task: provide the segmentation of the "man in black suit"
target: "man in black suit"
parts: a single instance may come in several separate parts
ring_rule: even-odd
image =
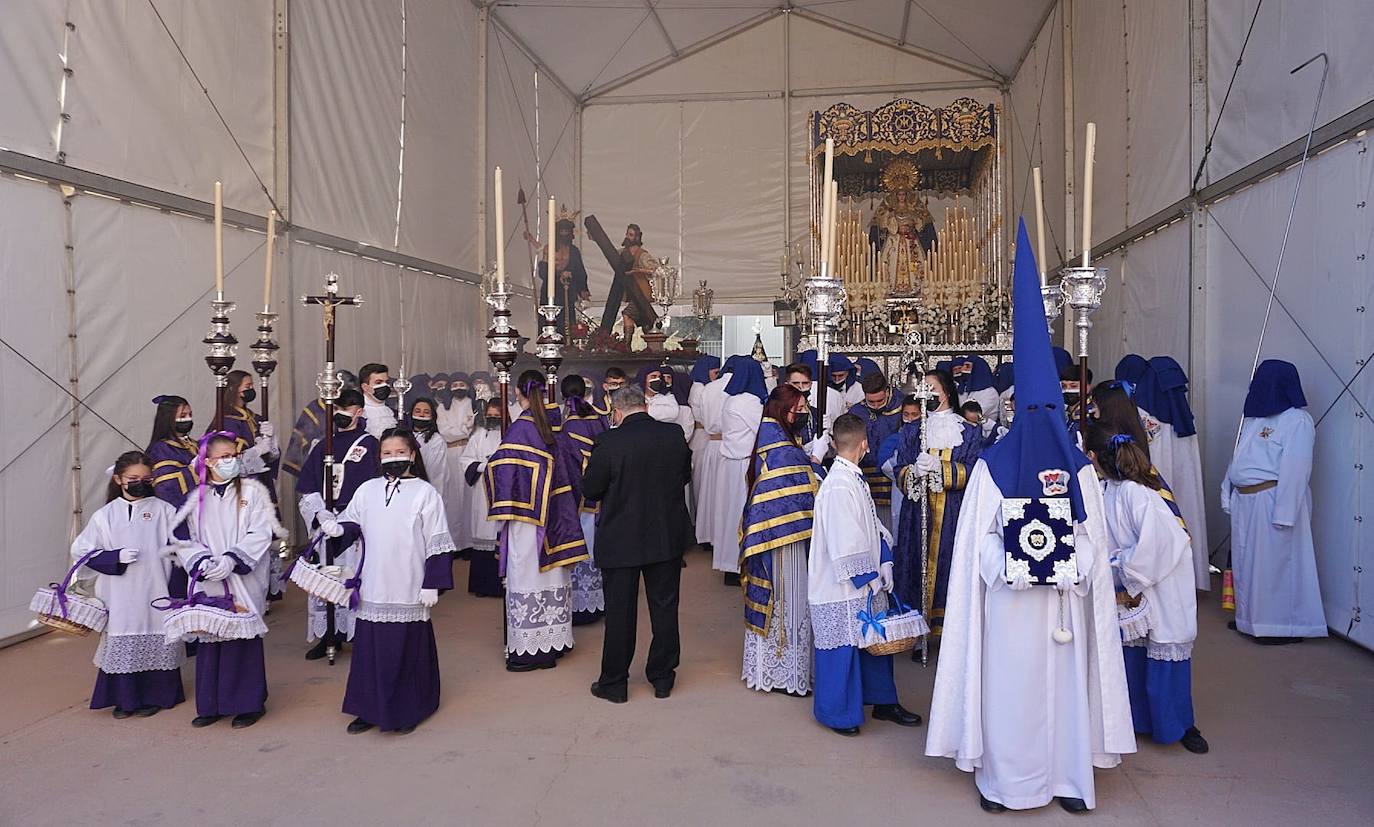
[[[596,531],[595,560],[602,573],[605,604],[605,634],[600,679],[590,687],[594,696],[615,703],[626,702],[629,669],[635,650],[639,581],[643,577],[653,634],[645,671],[658,699],[671,694],[680,655],[678,611],[682,555],[695,536],[686,507],[684,488],[691,480],[691,454],[679,425],[657,421],[649,417],[642,389],[629,384],[611,395],[613,429],[597,435],[582,483],[582,495],[600,502],[600,516]]]

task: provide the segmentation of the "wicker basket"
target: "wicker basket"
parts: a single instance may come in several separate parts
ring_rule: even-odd
[[[1148,635],[1150,628],[1150,607],[1143,594],[1133,598],[1124,590],[1116,592],[1116,605],[1118,617],[1118,622],[1123,641],[1127,642],[1144,638]]]
[[[152,603],[153,607],[166,613],[163,618],[165,643],[171,644],[181,641],[193,641],[209,643],[251,639],[265,634],[269,629],[258,613],[237,603],[226,579],[223,595],[215,596],[196,592],[200,572],[194,571],[188,583],[186,599],[160,598]]]
[[[68,588],[77,571],[101,552],[97,548],[84,555],[69,569],[61,583],[51,583],[37,591],[30,604],[30,609],[36,613],[39,622],[64,633],[80,636],[103,631],[108,619],[108,611],[104,603],[96,597],[71,593]]]
[[[885,595],[893,605],[881,608],[875,613],[875,594],[870,592],[866,611],[859,614],[864,642],[864,651],[875,656],[895,655],[914,649],[921,637],[929,632],[929,627],[920,612],[904,604],[893,594]]]
[[[347,583],[354,576],[351,570],[338,566],[329,566],[312,563],[304,560],[297,560],[290,571],[288,580],[309,594],[323,601],[346,607],[353,589]]]

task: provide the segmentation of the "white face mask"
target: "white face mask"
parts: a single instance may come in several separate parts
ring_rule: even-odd
[[[212,462],[211,466],[217,477],[222,481],[228,481],[233,479],[240,474],[240,465],[238,457],[223,457]]]

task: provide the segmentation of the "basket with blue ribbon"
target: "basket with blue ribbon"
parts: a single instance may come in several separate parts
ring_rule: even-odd
[[[875,605],[875,592],[869,591],[866,609],[859,612],[857,616],[860,622],[864,651],[875,656],[893,655],[912,650],[923,636],[929,632],[928,624],[920,612],[906,605],[894,594],[885,594],[884,606]]]

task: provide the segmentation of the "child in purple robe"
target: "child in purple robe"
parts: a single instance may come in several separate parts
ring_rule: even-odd
[[[357,574],[360,580],[353,652],[342,711],[355,717],[346,729],[352,735],[377,727],[384,731],[410,732],[439,707],[440,685],[437,650],[430,613],[441,592],[453,588],[452,567],[453,544],[442,498],[428,479],[419,445],[410,430],[388,429],[380,438],[382,476],[363,482],[337,520],[325,519],[320,526],[324,534],[350,545],[361,538],[363,548]]]
[[[172,564],[167,553],[173,542],[172,529],[176,510],[154,496],[152,462],[143,452],[131,451],[120,456],[113,469],[106,505],[96,512],[71,547],[72,562],[83,564],[76,577],[95,575],[95,593],[106,605],[109,615],[93,661],[98,670],[90,706],[93,710],[114,707],[114,718],[148,717],[185,700],[180,673],[181,646],[165,644],[161,613],[149,605],[154,600],[167,597]]]
[[[588,552],[588,559],[576,564],[571,571],[573,626],[593,624],[603,615],[605,607],[602,575],[594,561],[594,545],[595,525],[599,506],[597,502],[579,498],[579,520]],[[585,399],[588,389],[585,378],[575,374],[563,378],[560,388],[565,402],[560,436],[571,441],[580,459],[578,481],[585,470],[595,437],[606,429],[605,421]]]

